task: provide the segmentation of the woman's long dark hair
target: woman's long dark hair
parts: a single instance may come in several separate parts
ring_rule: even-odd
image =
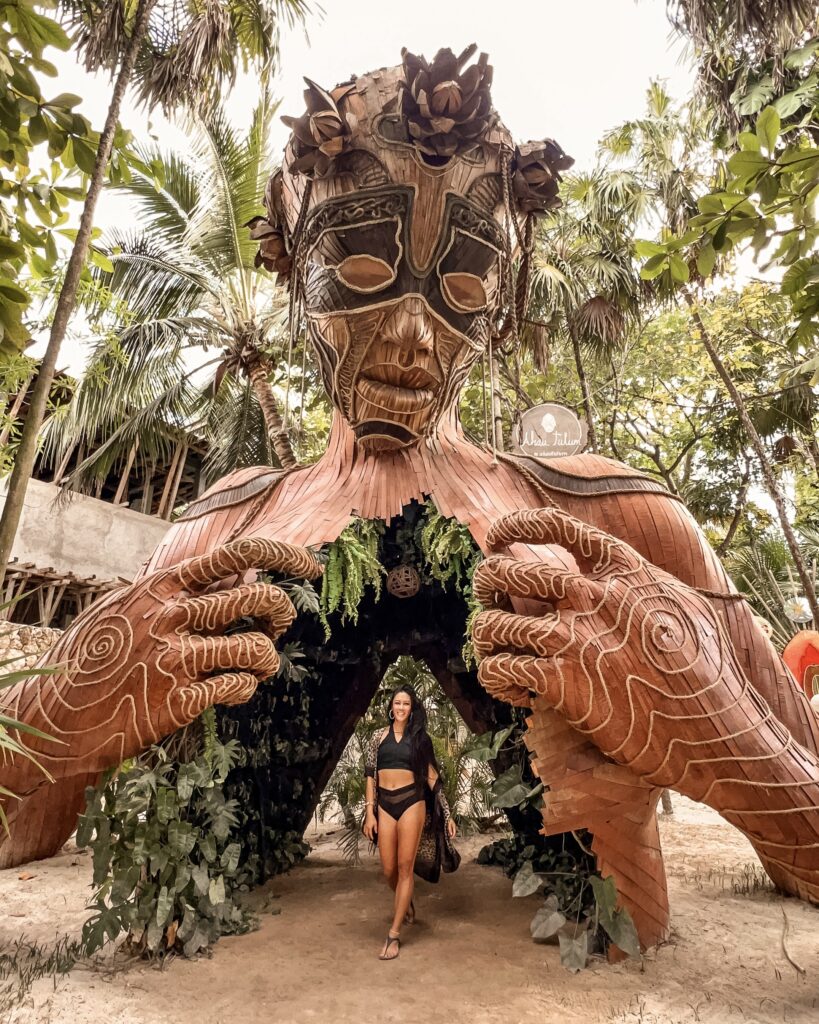
[[[431,764],[440,777],[440,770],[431,739],[427,731],[427,718],[426,709],[411,686],[407,684],[400,684],[390,694],[388,708],[391,713],[393,701],[398,693],[406,693],[411,699],[411,708],[405,732],[410,744],[410,761],[415,778],[418,783],[425,784],[427,780],[428,768]]]

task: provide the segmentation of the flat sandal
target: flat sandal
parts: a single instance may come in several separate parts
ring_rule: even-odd
[[[400,936],[392,936],[388,933],[386,946],[385,947],[384,953],[379,955],[379,959],[385,961],[397,959],[399,955],[397,952],[395,956],[386,956],[387,951],[392,943],[397,943],[400,952],[401,943]]]

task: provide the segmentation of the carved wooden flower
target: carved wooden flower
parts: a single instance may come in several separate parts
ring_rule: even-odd
[[[574,162],[573,158],[567,156],[558,144],[551,139],[531,141],[516,148],[513,166],[513,191],[519,208],[525,212],[539,214],[557,208],[561,202],[558,196],[558,189],[561,179],[560,171],[568,169]]]
[[[477,63],[463,69],[478,48],[473,44],[456,57],[449,48],[440,50],[430,65],[423,56],[417,56],[404,49],[402,53],[406,81],[401,84],[401,107],[411,138],[421,151],[430,156],[449,157],[475,144],[494,120],[490,92],[492,73],[487,54],[481,53]]]
[[[340,112],[338,104],[355,86],[350,82],[328,92],[309,79],[305,78],[308,87],[304,94],[307,111],[300,119],[286,116],[281,119],[293,132],[292,146],[294,155],[288,169],[293,173],[302,173],[309,177],[325,177],[330,171],[334,160],[348,145],[357,122],[353,114]]]
[[[256,267],[263,266],[269,271],[275,271],[283,281],[288,281],[292,268],[292,259],[287,250],[284,234],[281,197],[282,177],[280,171],[270,177],[265,191],[264,204],[267,212],[265,216],[258,216],[251,219],[246,226],[250,228],[250,237],[260,243],[254,262]]]

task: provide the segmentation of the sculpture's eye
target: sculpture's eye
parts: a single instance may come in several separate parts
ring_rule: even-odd
[[[355,291],[365,293],[380,290],[393,282],[396,276],[394,270],[387,262],[374,256],[363,254],[356,254],[347,257],[337,265],[336,270],[339,278],[345,286]]]
[[[466,312],[475,312],[485,307],[488,301],[486,291],[482,279],[474,274],[460,272],[443,274],[442,279],[442,284],[446,300],[456,310]]]

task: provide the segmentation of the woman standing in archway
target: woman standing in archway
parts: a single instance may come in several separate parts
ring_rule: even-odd
[[[376,732],[368,748],[365,767],[366,781],[366,812],[363,830],[366,837],[378,845],[383,872],[394,893],[394,916],[379,959],[392,960],[399,955],[401,925],[414,921],[414,873],[436,882],[441,868],[452,871],[458,866],[459,857],[452,844],[456,829],[441,783],[439,769],[426,725],[426,710],[410,685],[400,685],[391,694],[389,705],[390,726]],[[422,844],[424,853],[419,859],[419,848]]]

